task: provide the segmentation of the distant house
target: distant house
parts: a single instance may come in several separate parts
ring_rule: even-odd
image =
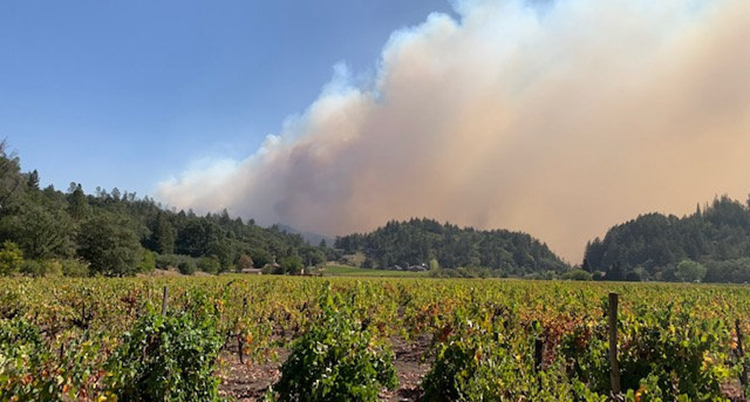
[[[392,268],[392,270],[401,271],[405,270],[404,269],[404,268],[398,265],[394,265]]]
[[[423,272],[428,271],[428,269],[424,264],[422,265],[413,265],[408,267],[407,270],[413,272]]]
[[[262,269],[256,268],[245,268],[240,271],[240,273],[247,274],[254,274],[258,275],[262,274]]]

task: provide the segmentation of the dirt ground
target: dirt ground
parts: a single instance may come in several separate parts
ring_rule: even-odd
[[[219,374],[221,379],[220,392],[222,396],[229,396],[239,401],[246,402],[261,400],[267,388],[280,378],[279,367],[289,355],[289,350],[279,349],[277,353],[277,362],[269,361],[262,364],[241,364],[235,350],[226,350],[221,357],[222,362]],[[429,363],[422,363],[422,357],[429,344],[429,338],[423,337],[407,342],[401,338],[395,337],[391,339],[395,358],[394,364],[399,381],[399,388],[393,391],[384,390],[380,396],[383,401],[394,402],[401,402],[416,401],[420,395],[419,384],[422,377],[429,370]]]

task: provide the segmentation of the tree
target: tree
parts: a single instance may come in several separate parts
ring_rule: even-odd
[[[300,251],[300,256],[304,264],[311,266],[320,266],[325,264],[327,260],[325,252],[321,249],[316,247],[306,246],[308,247],[303,247]]]
[[[253,268],[254,264],[252,259],[251,258],[251,257],[246,254],[241,254],[238,259],[236,264],[236,268],[238,272],[239,272],[245,269],[249,269]]]
[[[38,171],[35,168],[33,171],[28,174],[27,184],[27,188],[33,190],[39,190],[39,188],[40,180]]]
[[[175,240],[174,235],[174,231],[164,212],[160,211],[155,218],[153,225],[151,241],[154,250],[161,254],[172,254],[174,251],[174,246]]]
[[[616,262],[611,265],[609,270],[607,271],[605,276],[605,280],[610,281],[620,281],[624,279],[624,273],[619,262]]]
[[[684,260],[679,263],[676,270],[675,275],[680,281],[685,282],[693,282],[700,281],[706,276],[707,270],[703,265],[695,261],[689,260]]]
[[[591,273],[592,271],[592,269],[590,265],[589,264],[588,259],[584,258],[583,261],[581,269],[584,271]],[[587,250],[590,246],[590,242],[587,246]]]
[[[75,231],[73,223],[69,215],[60,207],[53,205],[48,205],[30,200],[26,200],[19,208],[17,213],[2,220],[1,231],[4,238],[13,240],[23,249],[27,258],[38,259],[61,257],[66,258],[72,256],[74,251],[73,236]]]
[[[79,221],[83,220],[88,214],[90,209],[87,199],[83,191],[81,184],[70,183],[72,190],[70,195],[70,199],[68,209],[69,214],[74,220]]]
[[[23,263],[23,254],[20,248],[14,243],[9,241],[5,241],[2,248],[0,251],[0,275],[10,275],[19,271]]]
[[[0,215],[10,213],[22,194],[24,185],[23,178],[20,172],[20,162],[18,158],[15,154],[8,154],[6,151],[7,145],[4,139],[0,144]]]
[[[205,254],[214,257],[219,262],[219,270],[224,271],[230,269],[235,259],[235,254],[230,240],[226,238],[221,238],[223,239],[211,241]]]
[[[125,217],[110,213],[100,212],[82,224],[78,239],[78,254],[90,263],[91,272],[111,276],[123,276],[135,274],[142,255],[142,249],[134,230],[131,221]]]
[[[302,261],[299,256],[289,256],[282,259],[280,263],[281,268],[283,273],[290,274],[295,275],[293,274],[298,274],[302,271],[303,265]]]
[[[270,253],[266,250],[261,248],[256,248],[251,251],[250,255],[254,264],[254,268],[262,268],[268,264],[273,263],[273,258]]]
[[[209,254],[209,248],[212,242],[219,239],[221,230],[218,225],[206,219],[196,218],[193,213],[193,217],[188,216],[188,222],[178,232],[175,244],[176,253],[180,254],[189,255],[193,257],[198,257]]]

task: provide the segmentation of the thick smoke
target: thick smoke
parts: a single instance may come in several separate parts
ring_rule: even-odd
[[[306,230],[336,235],[372,229],[390,220],[424,216],[480,228],[507,228],[532,233],[572,262],[579,262],[585,243],[619,221],[653,210],[682,214],[694,210],[697,201],[707,201],[720,193],[743,199],[750,190],[750,3],[746,0],[559,0],[540,8],[521,1],[467,0],[454,5],[459,18],[433,13],[421,25],[395,32],[383,49],[375,78],[354,80],[344,66],[338,66],[333,80],[303,115],[288,119],[278,136],[269,136],[260,151],[242,161],[225,160],[195,169],[159,185],[159,197],[177,207],[205,211],[223,208],[266,224],[281,222]]]

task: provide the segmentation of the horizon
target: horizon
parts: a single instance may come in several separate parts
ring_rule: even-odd
[[[479,230],[503,229],[531,234],[568,262],[580,261],[586,242],[602,236],[612,226],[652,211],[682,217],[719,194],[742,200],[750,193],[750,162],[742,153],[750,144],[750,55],[743,50],[750,38],[750,27],[743,20],[750,6],[741,0],[648,2],[619,0],[603,4],[590,0],[524,1],[491,0],[351,2],[333,0],[314,5],[285,1],[263,6],[233,2],[210,6],[153,4],[59,6],[52,2],[0,5],[0,49],[8,61],[0,67],[0,134],[19,155],[23,171],[38,169],[42,183],[64,191],[70,182],[81,183],[88,194],[98,187],[145,194],[168,206],[204,214],[223,210],[266,226],[278,223],[303,231],[332,236],[371,231],[387,222],[421,216]]]

